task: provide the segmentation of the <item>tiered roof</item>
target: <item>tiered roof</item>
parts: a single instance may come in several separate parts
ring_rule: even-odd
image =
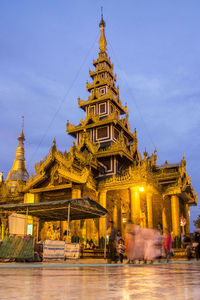
[[[130,162],[134,160],[133,148],[137,151],[137,143],[136,132],[131,134],[128,117],[127,107],[122,104],[119,94],[119,87],[116,87],[116,74],[113,73],[113,66],[110,59],[107,54],[107,43],[105,35],[105,23],[102,16],[99,24],[100,28],[99,51],[97,59],[93,61],[94,71],[89,70],[89,74],[92,80],[92,83],[86,83],[87,90],[90,94],[87,101],[78,98],[79,107],[86,112],[85,120],[81,120],[79,125],[67,123],[67,134],[71,135],[77,139],[77,145],[80,141],[79,135],[80,137],[84,131],[96,131],[91,134],[93,136],[92,141],[94,144],[98,141],[94,137],[94,135],[99,128],[108,126],[110,132],[115,130],[116,138],[113,138],[114,133],[110,133],[109,139],[100,139],[100,147],[96,155],[98,158],[110,155],[118,155],[126,157]],[[101,106],[105,105],[105,113],[101,113]],[[126,115],[123,118],[122,115]]]

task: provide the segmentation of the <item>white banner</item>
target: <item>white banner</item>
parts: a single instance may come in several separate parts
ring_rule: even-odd
[[[43,243],[43,260],[45,261],[54,260],[64,260],[65,254],[65,243],[64,241],[52,240],[45,240]]]
[[[65,258],[68,259],[79,259],[80,257],[80,244],[78,243],[66,243],[65,246]]]

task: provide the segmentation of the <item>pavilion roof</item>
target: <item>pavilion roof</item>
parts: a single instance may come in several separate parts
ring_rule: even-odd
[[[67,220],[68,216],[68,208],[70,211],[70,220],[90,219],[94,218],[98,218],[107,214],[107,210],[95,201],[87,197],[84,198],[80,198],[67,200],[60,200],[45,202],[33,203],[11,204],[6,204],[0,205],[0,213],[12,213],[27,214],[34,217],[38,217],[44,221],[62,221]]]

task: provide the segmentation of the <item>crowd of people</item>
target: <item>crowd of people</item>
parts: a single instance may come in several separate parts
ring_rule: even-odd
[[[109,238],[108,249],[108,261],[117,263],[119,261],[123,263],[124,254],[126,251],[127,259],[127,263],[134,263],[137,261],[142,261],[145,263],[152,263],[155,259],[159,259],[164,258],[169,261],[172,251],[172,240],[170,232],[162,235],[159,230],[152,229],[148,228],[141,228],[139,225],[127,224],[126,228],[125,237],[124,241],[119,230],[117,231],[112,225],[111,229],[111,233]]]

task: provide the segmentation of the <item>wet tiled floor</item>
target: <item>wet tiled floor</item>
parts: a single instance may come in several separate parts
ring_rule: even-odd
[[[66,299],[69,300],[85,299],[89,300],[102,299],[120,299],[124,300],[135,299],[147,300],[156,299],[166,299],[185,300],[200,299],[200,264],[196,263],[183,263],[179,264],[163,264],[134,266],[132,265],[108,266],[84,266],[63,267],[33,268],[12,268],[11,264],[8,268],[0,268],[0,299],[18,299],[22,300],[29,299],[47,300],[49,299],[53,300],[57,299],[62,300]]]

